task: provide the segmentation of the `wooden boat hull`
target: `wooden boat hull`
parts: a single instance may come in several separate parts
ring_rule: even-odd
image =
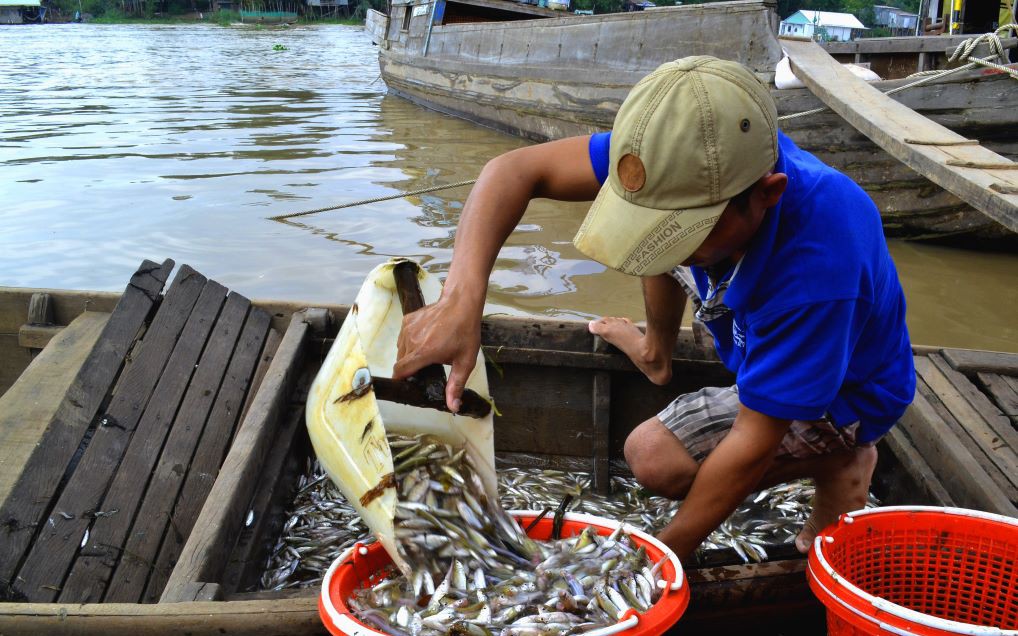
[[[308,388],[349,309],[337,304],[307,310],[308,302],[253,301],[271,316],[274,328],[287,331],[261,381],[257,395],[167,585],[167,592],[159,604],[94,604],[0,603],[0,634],[320,634],[315,590],[246,593],[242,591],[260,574],[265,552],[276,539],[310,450],[300,416]],[[598,347],[582,322],[501,317],[483,322],[482,332],[492,392],[503,414],[496,428],[495,446],[500,460],[507,464],[590,471],[601,484],[609,471],[625,471],[621,448],[630,429],[680,392],[731,381],[731,375],[716,358],[708,338],[684,329],[673,355],[674,379],[667,388],[648,383],[623,355]],[[959,373],[1007,378],[1018,389],[1018,355],[917,349],[917,365],[931,383],[921,385],[922,408],[910,413],[883,445],[874,488],[886,503],[923,503],[985,508],[1007,504],[993,488],[1008,476],[977,455],[984,450],[952,440],[962,432],[949,416],[975,397],[973,387],[952,393],[942,389],[944,383],[962,383]],[[717,550],[689,570],[693,600],[678,628],[693,633],[744,634],[748,623],[760,634],[813,634],[823,630],[823,611],[805,586],[804,560],[789,552],[772,552],[772,561],[744,566],[735,554]],[[120,295],[109,293],[0,288],[0,393],[21,373],[37,348],[83,312],[111,312]],[[25,324],[32,296],[45,292],[51,294],[54,327]],[[995,427],[1002,416],[980,402],[975,416]],[[968,466],[963,475],[949,469],[946,461]],[[251,526],[243,522],[250,509],[260,512]]]
[[[635,82],[665,61],[688,55],[716,55],[742,62],[768,81],[781,54],[776,35],[776,15],[766,2],[729,2],[615,15],[435,26],[429,30],[413,22],[405,32],[394,22],[374,21],[374,37],[385,31],[378,54],[382,76],[392,93],[426,107],[533,140],[541,141],[611,129],[615,113]],[[1014,234],[887,155],[838,116],[828,113],[785,122],[781,127],[802,147],[853,178],[867,190],[883,212],[887,235],[911,239],[988,240],[1007,245],[1016,243]],[[907,91],[898,97],[908,107],[966,136],[982,139],[991,150],[1010,157],[1018,156],[1018,111],[1005,105],[1018,99],[1018,83],[1003,76],[971,76]],[[781,116],[823,106],[806,88],[773,92]],[[899,86],[903,81],[886,81],[881,88]]]

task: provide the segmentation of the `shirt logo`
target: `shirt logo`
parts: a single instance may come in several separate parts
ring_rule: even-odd
[[[733,342],[739,349],[745,349],[746,346],[745,333],[744,329],[740,326],[736,320],[732,320],[732,332]]]

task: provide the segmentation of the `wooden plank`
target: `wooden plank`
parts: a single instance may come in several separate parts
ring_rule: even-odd
[[[145,408],[167,360],[205,283],[205,278],[184,264],[179,270],[150,326],[126,365],[112,397],[89,444],[64,488],[46,524],[36,538],[19,573],[20,588],[30,601],[50,602],[56,599],[63,581],[80,546],[85,532],[94,518],[89,515],[97,510],[119,464],[132,434]]]
[[[906,106],[888,97],[853,74],[835,60],[815,42],[782,39],[781,44],[791,60],[794,71],[813,93],[845,120],[890,154],[935,183],[964,200],[991,218],[1013,231],[1018,232],[1018,173],[1010,159],[989,150],[918,114]],[[978,166],[1005,166],[1005,169],[983,168]]]
[[[589,366],[593,368],[610,368],[598,366],[602,362],[583,362],[587,360],[597,360],[600,354],[593,353],[593,336],[587,328],[587,321],[559,321],[539,320],[510,317],[502,317],[482,321],[482,344],[487,352],[513,354],[517,351],[542,350],[575,353],[581,354],[573,359],[576,364]],[[682,327],[673,352],[673,359],[719,361],[711,339],[707,342],[697,342],[690,327]],[[610,346],[607,351],[616,352],[613,357],[619,357],[628,362],[627,358]],[[343,315],[342,307],[333,308],[335,315]],[[636,367],[613,366],[612,371]],[[564,357],[560,359],[563,363],[571,358]],[[549,362],[555,358],[545,357]],[[620,364],[614,361],[612,365]]]
[[[961,506],[989,511],[1010,516],[1018,515],[1018,510],[990,477],[921,392],[917,390],[916,398],[902,417],[899,424],[910,436],[918,450],[936,473],[953,477],[943,484],[951,495]]]
[[[895,425],[884,438],[886,444],[902,466],[912,477],[922,492],[908,493],[919,499],[911,503],[919,503],[942,506],[953,507],[957,505],[954,500],[944,487],[941,481],[913,444],[901,427]]]
[[[41,349],[64,328],[63,326],[51,325],[24,325],[19,329],[18,336],[18,342],[21,347],[33,349]]]
[[[592,372],[583,369],[559,368],[550,374],[546,369],[514,364],[500,368],[506,381],[491,384],[492,398],[502,414],[495,429],[495,447],[506,452],[583,456],[589,472],[593,435],[591,427],[593,397]],[[554,422],[556,426],[548,426],[547,422]]]
[[[51,294],[44,292],[33,293],[29,303],[26,324],[22,325],[19,331],[19,344],[24,347],[32,349],[42,349],[51,338],[58,332],[61,327],[55,325],[54,319],[55,313]]]
[[[255,634],[279,636],[302,636],[325,633],[317,609],[318,600],[317,596],[303,598],[223,602],[193,602],[169,604],[74,604],[0,603],[0,632],[7,636],[82,636],[100,634],[107,636],[213,636]]]
[[[610,455],[609,444],[611,436],[611,374],[605,371],[594,372],[592,392],[592,484],[594,491],[600,494],[608,494],[610,487]],[[602,355],[608,348],[608,343],[598,336],[594,336],[593,353]]]
[[[91,527],[87,544],[82,548],[60,593],[59,600],[69,602],[97,602],[101,600],[110,576],[117,563],[142,496],[196,364],[226,295],[226,289],[214,281],[207,281],[173,349],[145,410],[136,427],[122,461]]]
[[[167,583],[160,601],[165,603],[183,599],[186,586],[194,582],[218,582],[243,521],[257,483],[257,478],[269,449],[269,445],[285,407],[288,396],[301,371],[310,331],[301,313],[295,313],[287,330],[246,421],[242,425],[190,536]]]
[[[940,356],[932,355],[926,358],[918,357],[915,361],[916,370],[954,416],[963,430],[972,438],[988,461],[998,469],[1011,486],[1007,491],[1013,501],[1018,501],[1018,455],[1015,450],[1018,446],[1018,435],[1012,430],[1008,421],[968,379],[950,367]]]
[[[306,469],[311,455],[310,442],[306,433],[303,403],[291,410],[280,427],[261,472],[257,491],[250,504],[250,511],[254,515],[250,525],[245,524],[220,582],[228,597],[244,586],[256,582],[264,570],[266,560],[287,518],[286,512],[296,496],[298,478]]]
[[[1012,483],[987,456],[988,451],[970,434],[952,411],[944,403],[936,392],[929,387],[921,376],[917,376],[917,392],[922,394],[942,419],[954,433],[957,439],[979,463],[984,472],[993,480],[1004,495],[1013,502],[1018,502],[1018,492]]]
[[[1012,426],[1006,414],[983,392],[963,374],[957,371],[939,354],[928,357],[943,375],[948,379],[955,390],[980,414],[995,436],[999,436],[999,442],[990,440],[995,447],[998,443],[1007,444],[1013,456],[1018,450],[1018,432]],[[1001,382],[1006,385],[1006,380]]]
[[[197,367],[189,383],[182,403],[175,417],[157,465],[150,480],[118,565],[108,585],[105,602],[137,602],[141,597],[172,515],[174,504],[186,477],[199,440],[204,430],[250,307],[250,300],[235,292],[229,295],[210,335]]]
[[[115,309],[105,325],[97,346],[93,347],[61,401],[60,406],[49,423],[37,449],[33,454],[0,510],[0,581],[12,582],[12,577],[37,528],[43,521],[59,483],[91,424],[104,398],[115,380],[127,353],[137,336],[173,267],[173,261],[168,259],[160,265],[146,260],[132,277]]]
[[[570,472],[589,473],[591,469],[591,463],[589,457],[584,457],[539,453],[534,452],[528,453],[506,452],[501,450],[495,454],[498,468],[509,467],[534,468],[560,470]],[[612,466],[614,473],[619,474],[617,467]]]
[[[947,51],[953,52],[962,42],[971,37],[967,35],[945,36],[935,37],[913,37],[909,36],[895,37],[867,38],[843,42],[826,42],[821,45],[824,49],[833,54],[859,53],[869,55],[882,55],[898,53],[943,53]],[[1000,38],[1005,49],[1014,47],[1018,41],[1014,38]]]
[[[142,598],[142,602],[157,602],[168,577],[216,478],[237,424],[240,410],[269,328],[270,316],[260,309],[251,308],[205,428],[173,511],[170,523]]]
[[[585,369],[640,372],[625,355],[616,354],[538,349],[504,346],[483,346],[483,351],[488,362],[498,365],[509,364]]]
[[[54,311],[51,294],[44,292],[39,292],[33,294],[30,300],[27,318],[27,324],[32,325],[50,325],[54,324]]]
[[[196,601],[222,601],[224,597],[220,585],[216,583],[206,583],[194,582],[187,585],[180,595],[184,598],[181,602]]]
[[[608,494],[610,487],[610,466],[609,445],[611,434],[610,414],[611,388],[611,376],[609,372],[600,371],[594,373],[592,396],[592,458],[593,486],[594,491],[599,494]]]
[[[964,373],[993,373],[1005,375],[1018,375],[1018,354],[998,352],[957,349],[942,349],[942,355],[954,368]]]
[[[59,407],[59,397],[65,393],[93,348],[110,316],[108,313],[86,312],[80,315],[33,360],[20,377],[0,398],[0,501],[6,500],[10,492]]]
[[[279,331],[271,327],[269,333],[265,342],[257,368],[251,382],[239,419],[240,423],[244,421],[250,408],[251,404],[254,400],[276,352],[282,337]]]
[[[978,373],[977,377],[980,383],[988,392],[1002,412],[1010,421],[1012,428],[1018,427],[1018,389],[1018,379],[997,374],[983,373]]]

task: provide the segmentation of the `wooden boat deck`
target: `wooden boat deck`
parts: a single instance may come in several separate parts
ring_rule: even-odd
[[[0,551],[0,578],[13,586],[14,594],[38,602],[132,602],[156,600],[214,480],[241,413],[249,385],[269,332],[270,316],[243,297],[183,265],[164,296],[159,293],[174,264],[169,259],[162,264],[144,263],[111,313],[97,320],[91,311],[75,319],[67,330],[76,330],[80,322],[104,325],[98,338],[82,338],[80,351],[90,350],[63,395],[44,396],[58,407],[43,420],[33,419],[31,411],[39,401],[37,381],[47,376],[51,367],[41,355],[2,399],[4,419],[19,421],[18,445],[2,446],[31,452],[3,463],[4,484],[8,484],[0,511],[3,539]],[[6,427],[0,433],[5,437],[14,431]]]
[[[29,427],[41,445],[22,443],[21,471],[2,503],[3,519],[36,519],[35,542],[18,537],[13,524],[3,524],[2,564],[36,589],[21,589],[34,603],[0,603],[1,633],[80,633],[85,627],[108,634],[249,632],[261,621],[279,635],[320,633],[314,590],[248,593],[280,528],[296,487],[296,477],[310,451],[302,421],[306,391],[347,310],[341,305],[310,309],[300,303],[254,302],[240,328],[242,299],[231,305],[220,286],[218,318],[204,320],[200,345],[188,333],[205,289],[217,285],[184,266],[165,296],[157,296],[173,262],[146,264],[122,295],[51,292],[54,321],[67,327],[25,325],[31,290],[0,291],[0,351],[15,342],[45,347],[1,400],[20,400],[27,413],[31,386],[61,406]],[[678,393],[732,380],[703,333],[685,330],[674,353],[675,378],[668,387],[651,387],[625,357],[593,339],[583,323],[515,318],[486,321],[482,335],[494,397],[503,414],[496,429],[496,448],[503,463],[591,471],[602,488],[610,474],[626,470],[620,450],[628,431]],[[916,347],[919,382],[915,404],[883,443],[873,491],[887,504],[961,505],[1015,516],[1018,355]],[[679,629],[743,634],[748,620],[759,633],[822,633],[824,612],[806,588],[803,559],[786,546],[762,564],[743,564],[735,554],[715,550],[688,571],[694,599]],[[107,503],[127,477],[161,485],[111,517],[63,519],[71,496],[102,497],[103,487],[85,488],[85,466],[97,481],[111,485],[105,499],[88,504],[91,510],[110,512]],[[90,580],[91,596],[69,596],[76,566],[93,556],[97,533],[120,540],[121,563],[106,561],[105,575]],[[130,453],[152,408],[175,401],[180,405],[172,422],[160,417],[162,435],[171,440],[141,461]],[[212,437],[183,429],[225,409],[233,418]],[[162,540],[141,540],[125,526],[134,518]],[[100,467],[94,460],[111,447],[121,450],[119,457]],[[199,363],[194,375],[170,372],[178,349],[181,368]],[[55,359],[69,347],[81,350],[59,369]],[[53,566],[38,559],[43,546],[59,556]],[[129,396],[148,395],[147,405],[131,411]],[[211,336],[232,315],[230,337]],[[172,337],[163,330],[173,313],[180,336]],[[200,457],[221,457],[229,445],[225,459],[198,469]],[[158,397],[165,382],[174,384],[174,400]],[[47,518],[77,534],[49,532]],[[171,494],[201,485],[194,497]],[[0,440],[10,438],[9,420],[4,420]],[[120,534],[110,532],[112,519],[123,524]],[[60,370],[46,385],[44,369]],[[81,542],[85,526],[91,526],[88,542]],[[219,364],[205,364],[215,350]],[[159,358],[157,371],[144,362]],[[140,344],[130,347],[145,324]],[[232,360],[247,359],[235,372]],[[257,390],[241,391],[246,382]]]

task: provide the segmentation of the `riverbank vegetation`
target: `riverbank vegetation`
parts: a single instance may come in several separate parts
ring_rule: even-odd
[[[242,22],[240,11],[212,11],[212,0],[48,0],[48,4],[60,14],[71,15],[78,11],[91,16],[93,21],[103,23],[182,23],[205,22],[226,25]],[[342,10],[322,13],[320,8],[308,7],[303,1],[271,0],[243,0],[244,11],[288,12],[295,14],[295,22],[309,24],[362,24],[369,8],[385,11],[385,0],[349,0],[350,5]],[[782,19],[801,9],[852,13],[865,24],[873,24],[875,3],[884,3],[913,12],[918,11],[919,0],[777,0],[778,13]],[[620,12],[626,0],[572,0],[570,9],[591,10],[598,14]],[[684,3],[680,0],[654,0],[659,7]],[[713,0],[684,0],[685,5]]]
[[[242,16],[241,11],[227,10],[212,11],[213,0],[43,0],[54,17],[68,19],[79,13],[90,22],[106,24],[179,24],[208,23],[226,26],[244,22],[258,23],[258,19]],[[350,6],[331,10],[319,7],[310,7],[301,0],[244,0],[242,5],[245,12],[285,13],[294,17],[285,21],[301,24],[333,24],[356,25],[363,24],[368,8],[384,9],[386,0],[350,0]]]

